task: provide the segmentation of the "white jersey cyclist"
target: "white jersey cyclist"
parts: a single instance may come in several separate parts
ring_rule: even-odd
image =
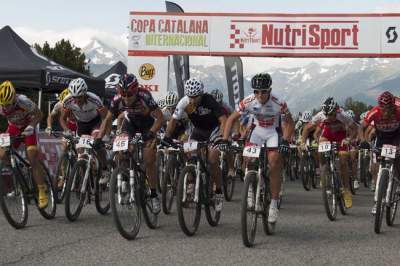
[[[280,115],[289,115],[290,113],[286,103],[278,99],[275,95],[271,93],[269,98],[267,102],[263,104],[259,102],[254,94],[252,94],[245,98],[241,101],[237,108],[237,112],[241,114],[249,114],[253,115],[253,122],[255,127],[251,134],[250,142],[257,145],[262,145],[266,140],[268,148],[274,148],[278,147],[279,136],[276,129],[279,125]]]
[[[77,121],[85,123],[87,123],[93,120],[99,116],[99,112],[100,110],[105,108],[103,104],[101,99],[95,94],[91,92],[87,92],[86,95],[87,96],[86,101],[82,106],[80,106],[76,103],[74,98],[70,95],[69,95],[64,99],[64,103],[63,105],[64,109],[71,111],[75,117]]]
[[[350,126],[354,121],[351,116],[348,115],[342,108],[338,108],[336,115],[336,120],[337,120],[347,127],[348,126]],[[314,125],[317,125],[322,128],[322,127],[332,123],[327,123],[327,117],[322,110],[316,114],[316,115],[312,117],[311,123]]]

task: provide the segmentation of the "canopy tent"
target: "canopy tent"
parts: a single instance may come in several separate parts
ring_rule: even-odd
[[[103,98],[105,90],[104,79],[93,78],[74,71],[54,62],[43,56],[38,54],[37,51],[16,34],[9,26],[5,26],[0,31],[0,81],[9,80],[13,82],[14,86],[18,89],[34,89],[43,92],[57,92],[68,86],[71,79],[81,77],[86,81],[90,90]]]
[[[109,79],[112,74],[118,74],[122,76],[123,75],[127,73],[127,67],[123,62],[119,61],[117,63],[113,65],[110,69],[106,71],[97,77],[102,79],[105,80]],[[107,99],[111,99],[115,96],[116,92],[114,88],[107,88],[107,86],[106,85],[105,92],[105,96]]]

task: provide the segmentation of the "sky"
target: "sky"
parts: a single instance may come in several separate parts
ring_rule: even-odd
[[[88,44],[91,38],[98,38],[127,53],[127,28],[130,11],[165,11],[165,2],[160,0],[116,0],[112,1],[100,0],[13,0],[1,0],[1,6],[0,27],[7,25],[11,26],[18,34],[30,44],[48,41],[51,45],[63,38],[70,39],[77,47],[83,47]],[[400,0],[395,1],[387,0],[328,0],[322,1],[300,0],[248,0],[244,1],[232,0],[174,0],[187,12],[210,12],[267,13],[400,13]],[[306,65],[313,61],[325,65],[330,65],[338,63],[345,63],[349,59],[320,59],[288,58],[284,59],[276,58],[243,58],[245,75],[273,67],[293,67]],[[199,57],[191,57],[191,64],[197,64],[210,65],[223,63],[221,58]]]

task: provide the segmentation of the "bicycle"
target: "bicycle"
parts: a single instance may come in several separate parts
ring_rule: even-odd
[[[143,152],[144,142],[140,133],[137,133],[130,141],[128,136],[119,136],[115,138],[113,145],[113,152],[118,153],[116,166],[112,174],[110,182],[110,193],[111,211],[114,223],[121,236],[129,240],[135,239],[141,227],[141,215],[142,211],[147,226],[151,229],[157,228],[158,224],[158,214],[153,211],[151,200],[151,192],[146,175],[140,164],[143,160]]]
[[[99,181],[101,176],[100,172],[101,168],[97,153],[93,147],[93,137],[89,135],[83,135],[78,138],[78,142],[76,145],[79,154],[76,162],[72,170],[70,177],[67,182],[65,196],[65,213],[68,220],[72,222],[77,220],[85,203],[90,204],[93,194],[94,196],[96,211],[104,216],[108,211],[110,207],[110,202],[108,197],[109,193],[108,194],[109,184],[100,184]]]
[[[183,232],[188,236],[193,236],[196,232],[200,222],[202,204],[204,207],[206,218],[210,226],[217,226],[220,219],[221,211],[215,210],[215,187],[213,182],[211,182],[211,175],[207,166],[208,142],[201,142],[194,141],[184,143],[184,153],[191,153],[179,177],[177,191],[177,211],[179,224]]]
[[[44,175],[44,183],[47,187],[46,188],[49,203],[46,208],[40,209],[38,205],[38,192],[37,185],[33,177],[32,168],[29,162],[20,155],[13,146],[13,143],[19,141],[23,141],[26,136],[18,136],[12,137],[8,133],[0,134],[0,146],[4,149],[10,161],[10,165],[1,162],[0,167],[0,205],[5,216],[10,225],[17,229],[25,227],[28,219],[28,205],[32,200],[38,208],[40,214],[46,219],[54,219],[56,212],[56,200],[55,200],[53,184],[48,171],[42,161],[40,161],[40,166],[42,167]]]
[[[66,144],[66,149],[60,157],[57,164],[56,172],[55,177],[56,175],[56,192],[55,194],[57,203],[62,203],[64,198],[66,189],[66,185],[72,169],[76,161],[78,156],[75,147],[76,141],[77,143],[78,138],[69,135],[59,134],[55,132],[50,133],[57,138],[60,137],[64,137]],[[59,183],[63,183],[61,187],[58,186]]]
[[[245,175],[245,179],[241,202],[241,232],[243,244],[247,247],[251,247],[254,246],[258,218],[261,217],[263,225],[264,232],[267,236],[273,234],[275,230],[275,224],[268,222],[269,209],[271,201],[271,196],[269,180],[268,175],[269,177],[267,150],[266,144],[260,146],[254,145],[244,147],[243,156],[251,159],[246,166]]]
[[[165,214],[170,214],[172,207],[174,199],[177,193],[177,185],[179,178],[179,176],[185,164],[186,157],[183,151],[183,146],[179,143],[175,143],[174,147],[168,147],[166,154],[166,166],[165,175],[162,181],[161,193],[162,199],[162,209]]]
[[[312,187],[313,188],[316,189],[318,184],[316,170],[316,162],[313,153],[316,149],[311,147],[309,147],[304,151],[302,151],[302,154],[299,167],[301,179],[302,179],[302,184],[304,188],[306,191],[310,191]]]
[[[338,173],[336,165],[338,161],[337,154],[337,150],[338,146],[336,142],[331,142],[328,141],[319,143],[318,151],[325,159],[325,164],[327,168],[327,173],[325,182],[322,183],[322,195],[325,211],[327,215],[329,220],[333,221],[336,220],[337,212],[337,207],[338,205],[342,215],[346,215],[347,211],[344,203],[343,192],[343,185],[340,177]]]
[[[231,201],[233,196],[235,185],[235,177],[229,174],[228,164],[227,159],[227,155],[225,151],[220,151],[220,166],[222,173],[223,189],[224,193],[224,197],[227,202]]]
[[[239,178],[240,178],[241,181],[244,181],[244,174],[242,164],[243,166],[243,156],[242,156],[244,144],[244,139],[240,139],[236,141],[233,141],[230,147],[230,148],[233,153],[234,160],[233,167],[235,172],[235,176]]]
[[[385,211],[386,211],[386,222],[388,226],[393,226],[397,211],[398,203],[400,199],[400,180],[395,171],[395,163],[399,156],[399,152],[397,146],[387,145],[383,145],[382,148],[378,148],[374,149],[376,152],[380,153],[380,157],[378,157],[379,163],[379,169],[377,183],[377,188],[375,193],[376,205],[376,212],[374,220],[374,230],[378,235],[381,231],[382,222]]]

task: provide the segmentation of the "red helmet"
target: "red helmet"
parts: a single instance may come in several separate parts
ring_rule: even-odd
[[[124,75],[123,75],[119,82],[118,87],[119,91],[123,93],[128,93],[132,95],[136,94],[138,90],[139,86],[138,80],[137,79],[135,75],[131,74],[126,74]]]
[[[384,107],[390,105],[394,105],[395,103],[395,98],[393,94],[388,91],[385,91],[379,96],[377,100],[380,107]]]

